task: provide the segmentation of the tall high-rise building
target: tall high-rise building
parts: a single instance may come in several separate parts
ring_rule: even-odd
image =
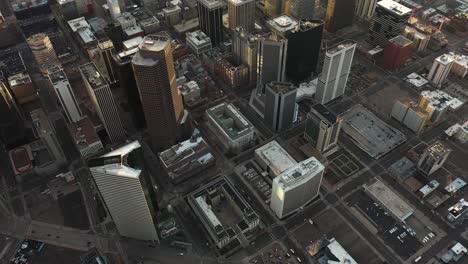
[[[66,75],[62,68],[60,66],[56,66],[48,69],[48,75],[49,79],[53,86],[62,107],[69,122],[73,123],[78,121],[84,116],[79,106],[79,104],[73,91]]]
[[[248,32],[253,32],[255,27],[255,0],[228,0],[228,5],[229,27],[231,29],[238,27],[242,27]]]
[[[390,39],[387,45],[384,49],[383,56],[384,56],[383,67],[387,70],[394,70],[402,68],[405,64],[407,59],[410,57],[412,50],[412,46],[413,42],[410,40],[400,35]]]
[[[315,99],[318,103],[325,104],[344,94],[349,74],[351,68],[356,45],[355,41],[347,40],[329,48],[326,52],[322,73],[318,80],[317,90],[315,95]]]
[[[108,82],[111,86],[117,83],[118,79],[117,80],[117,75],[115,71],[112,56],[112,54],[115,53],[115,49],[113,43],[110,39],[105,39],[107,40],[103,40],[99,41],[98,46],[99,53],[105,68],[103,72]]]
[[[107,0],[107,7],[108,5],[110,15],[113,21],[116,21],[116,18],[121,15],[121,9],[120,11],[119,1],[117,0]]]
[[[265,84],[272,82],[280,82],[284,81],[285,73],[287,46],[288,42],[282,37],[274,33],[272,33],[258,38],[257,75],[257,88],[252,92],[249,104],[262,118],[264,117],[265,105]]]
[[[442,142],[438,141],[429,146],[424,152],[418,161],[417,166],[418,170],[424,173],[428,176],[430,175],[442,167],[444,163],[447,159],[452,149],[447,148]]]
[[[113,54],[113,57],[117,73],[118,74],[119,84],[123,91],[130,109],[133,115],[133,123],[136,128],[141,129],[145,128],[146,124],[139,94],[132,66],[132,60],[134,55],[137,51],[137,49],[132,49],[127,51],[123,51],[117,54]]]
[[[59,61],[51,42],[49,38],[46,34],[42,33],[37,34],[33,35],[26,40],[32,52],[34,58],[37,64],[41,67],[41,71],[45,74],[47,73],[47,68],[59,63]]]
[[[371,20],[371,24],[369,29],[370,33],[369,39],[372,44],[378,45],[383,48],[387,45],[388,40],[399,35],[403,32],[405,25],[411,14],[411,9],[408,8],[392,0],[383,0],[378,2],[376,7],[375,12]]]
[[[285,76],[286,62],[286,58],[288,47],[288,41],[282,37],[276,34],[267,34],[269,35],[259,38],[258,49],[258,54],[257,69],[258,75],[257,79],[261,85],[271,82],[275,81],[279,82],[283,81]]]
[[[440,86],[446,79],[451,70],[454,61],[453,56],[452,56],[445,54],[440,56],[435,59],[429,72],[427,76],[427,79],[436,85]]]
[[[272,189],[270,206],[277,216],[281,219],[297,211],[318,196],[324,171],[324,167],[315,157],[311,157],[288,169],[273,179],[273,184]]]
[[[272,82],[266,84],[265,91],[265,113],[264,117],[266,122],[270,127],[273,131],[277,132],[285,130],[291,128],[294,121],[296,110],[296,98],[297,88],[293,84],[284,82]]]
[[[306,19],[313,19],[320,7],[320,0],[287,0],[285,1],[284,2],[283,11],[286,15],[294,17],[294,18],[299,20]],[[281,16],[281,13],[277,14]]]
[[[298,21],[286,15],[284,15],[268,21],[267,20],[267,25],[270,29],[288,40],[288,46],[286,70],[286,75],[289,81],[296,83],[298,83],[317,74],[317,68],[322,37],[323,29],[323,21],[319,20],[304,20]]]
[[[93,63],[89,63],[79,66],[79,69],[86,88],[96,111],[105,128],[108,135],[112,143],[118,143],[125,140],[125,132],[118,111],[118,109],[109,86],[104,77]]]
[[[249,75],[249,85],[253,85],[256,84],[257,78],[257,65],[258,43],[258,37],[254,35],[247,33],[242,27],[237,27],[232,31],[233,53],[234,60],[237,65],[243,64],[248,67]]]
[[[270,17],[276,17],[282,14],[283,12],[283,0],[264,0],[264,6],[266,14]]]
[[[31,112],[31,116],[32,122],[36,136],[40,138],[45,145],[49,153],[54,160],[55,161],[64,161],[65,157],[64,153],[59,143],[55,134],[55,131],[53,127],[43,109],[39,108]]]
[[[23,115],[14,97],[14,95],[11,91],[3,81],[0,81],[0,107],[2,110],[0,110],[0,115],[9,118],[20,116],[23,120]],[[5,110],[4,112],[3,110],[4,108]]]
[[[352,25],[354,15],[355,5],[355,0],[328,0],[328,2],[325,20],[325,28],[330,32],[335,32],[345,27]]]
[[[426,49],[429,43],[431,37],[432,36],[428,34],[424,34],[420,32],[416,29],[412,27],[408,26],[406,26],[403,32],[403,36],[412,41],[413,43],[413,50],[418,51],[422,51]]]
[[[342,120],[327,109],[324,105],[320,104],[315,104],[311,109],[307,116],[306,124],[305,129],[304,136],[309,142],[313,142],[316,149],[321,153],[325,155],[327,154],[332,154],[332,151],[336,149],[341,128]]]
[[[373,17],[378,0],[357,0],[356,2],[354,14],[357,17],[362,20],[368,20]]]
[[[146,36],[139,46],[138,51],[133,57],[132,64],[145,117],[152,143],[154,149],[166,149],[177,143],[181,136],[182,132],[181,127],[184,117],[184,111],[182,97],[177,87],[171,44],[170,39],[165,35],[150,35]]]
[[[198,13],[200,28],[211,40],[213,45],[218,45],[223,39],[223,26],[222,21],[224,2],[220,0],[198,0]]]
[[[89,167],[98,190],[121,236],[142,240],[157,241],[159,240],[156,227],[155,211],[157,207],[154,188],[148,171],[145,165],[141,144],[137,140],[122,146],[100,157],[91,159],[88,163]]]

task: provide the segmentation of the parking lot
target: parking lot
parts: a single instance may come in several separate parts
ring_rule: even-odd
[[[245,166],[246,170],[241,173],[242,177],[244,177],[251,185],[257,193],[262,199],[262,200],[266,202],[270,199],[272,186],[271,185],[271,184],[260,172],[251,162],[247,162],[244,166]]]
[[[423,245],[418,239],[416,231],[411,227],[403,225],[392,217],[384,208],[377,203],[362,190],[359,190],[348,198],[348,202],[352,205],[357,208],[359,212],[363,214],[368,221],[376,227],[378,235],[385,241],[385,243],[389,246],[403,259],[407,259],[413,255]],[[428,240],[423,242],[424,243],[428,243]]]

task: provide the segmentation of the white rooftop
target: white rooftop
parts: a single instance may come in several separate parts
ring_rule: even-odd
[[[453,56],[452,56],[448,54],[444,54],[440,56],[435,59],[438,63],[445,65],[452,63],[454,60]]]
[[[123,40],[123,45],[126,51],[127,50],[132,49],[139,46],[138,45],[143,41],[143,38],[140,36],[134,38],[124,41]]]
[[[76,32],[78,29],[83,28],[90,28],[90,26],[87,21],[86,21],[84,17],[82,17],[68,21],[68,23],[73,32]]]
[[[339,261],[331,260],[329,258],[328,263],[331,264],[357,264],[357,263],[347,251],[343,248],[340,243],[333,238],[332,238],[330,243],[327,247],[330,251],[338,260]]]
[[[297,163],[291,155],[283,148],[280,145],[276,140],[270,142],[255,150],[256,155],[262,158],[262,159],[268,166],[275,176],[279,175],[288,169],[296,165]]]
[[[324,169],[324,166],[314,157],[305,160],[291,167],[282,173],[277,177],[274,180],[278,185],[281,189],[292,189],[297,186],[301,184],[305,181],[311,178],[316,176],[320,176]]]
[[[298,24],[298,22],[294,19],[291,17],[287,15],[282,15],[280,16],[275,18],[267,21],[268,24],[275,29],[281,32],[285,32],[294,29]]]
[[[467,183],[463,180],[459,178],[457,178],[448,185],[445,187],[445,191],[447,191],[449,193],[454,193],[458,191],[459,189],[463,188],[466,184]]]
[[[382,7],[388,10],[393,12],[394,14],[401,15],[405,15],[410,13],[411,11],[412,10],[399,3],[392,0],[383,0],[379,2],[378,1],[377,5]]]
[[[420,87],[428,83],[428,80],[427,80],[418,74],[416,73],[411,73],[406,77],[408,82],[409,82],[415,86],[418,87]]]
[[[459,255],[463,253],[463,254],[467,254],[468,253],[468,249],[464,247],[461,243],[457,243],[450,249],[457,255]]]

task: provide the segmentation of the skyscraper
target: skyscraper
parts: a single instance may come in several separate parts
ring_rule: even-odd
[[[68,120],[68,121],[73,123],[79,121],[83,115],[78,102],[65,73],[60,66],[56,66],[48,69],[48,75],[49,79],[53,86],[57,96]]]
[[[315,104],[311,109],[307,116],[306,124],[305,129],[304,136],[309,142],[313,143],[315,148],[321,153],[326,156],[328,154],[332,154],[332,151],[335,150],[338,142],[338,139],[341,128],[341,119],[332,113],[324,105],[320,104]]]
[[[125,140],[125,132],[119,115],[118,110],[111,91],[109,85],[97,68],[93,63],[90,63],[79,66],[80,73],[83,79],[89,95],[97,113],[101,120],[112,143],[117,143]]]
[[[266,84],[265,93],[265,115],[264,117],[266,122],[270,127],[273,131],[277,132],[291,128],[294,121],[294,117],[296,112],[296,97],[297,89],[294,85],[290,83],[280,82],[272,82]]]
[[[288,41],[282,37],[276,34],[267,34],[269,35],[259,38],[258,49],[258,60],[257,69],[258,75],[257,79],[261,85],[271,82],[275,81],[280,82],[284,80],[285,73],[286,67],[286,56],[288,48]]]
[[[387,45],[388,40],[402,33],[404,29],[406,23],[411,14],[411,9],[408,8],[394,1],[390,0],[383,0],[378,2],[376,7],[375,12],[371,20],[371,24],[369,29],[370,33],[370,42],[383,48]]]
[[[241,27],[237,27],[232,31],[233,53],[234,60],[237,65],[244,64],[248,67],[249,75],[249,85],[255,85],[257,80],[257,67],[258,41],[258,37],[248,33]]]
[[[283,10],[286,15],[294,17],[294,18],[299,20],[306,19],[312,19],[317,13],[320,7],[320,0],[285,0],[284,3]],[[281,13],[277,14],[281,16]]]
[[[36,136],[40,138],[45,145],[49,153],[54,160],[55,161],[64,161],[65,159],[64,153],[56,137],[54,129],[49,120],[43,109],[39,108],[31,112],[31,116],[32,122]]]
[[[435,59],[429,72],[427,76],[427,79],[436,85],[440,86],[446,79],[451,70],[454,61],[453,56],[452,56],[445,54],[440,56]]]
[[[392,70],[399,69],[405,65],[406,61],[410,56],[412,51],[412,46],[413,42],[410,40],[400,35],[399,35],[391,39],[390,39],[387,45],[384,49],[383,55],[384,57],[384,62],[383,67],[387,70]]]
[[[47,74],[47,68],[59,63],[57,56],[51,42],[49,38],[46,34],[42,33],[37,34],[33,35],[26,40],[32,52],[34,58],[36,62],[40,67],[43,74]]]
[[[325,20],[325,28],[330,32],[335,32],[345,27],[352,25],[355,7],[355,0],[328,0],[328,2]]]
[[[277,217],[281,219],[295,212],[318,196],[324,171],[324,167],[315,157],[311,157],[288,169],[273,179],[270,207],[275,213]]]
[[[122,146],[98,158],[91,159],[88,163],[91,172],[95,183],[104,202],[121,236],[144,240],[159,241],[156,228],[155,211],[157,208],[155,194],[152,183],[144,162],[142,147],[138,141],[133,141]]]
[[[113,21],[115,21],[118,16],[120,16],[121,12],[118,0],[107,0],[107,7],[108,5],[110,15]]]
[[[107,40],[103,40],[99,41],[98,46],[100,56],[105,67],[105,68],[103,72],[108,82],[111,86],[117,83],[118,79],[117,80],[117,75],[115,71],[112,56],[112,54],[115,53],[115,49],[113,43],[110,39],[105,39]]]
[[[264,6],[266,14],[270,17],[276,17],[282,14],[283,12],[283,0],[264,0]]]
[[[170,40],[166,35],[161,34],[159,35],[150,35],[146,36],[139,46],[138,51],[133,57],[132,64],[145,117],[152,143],[154,149],[166,149],[177,143],[182,134],[181,127],[184,117],[184,111],[182,97],[176,85],[176,78]]]
[[[322,73],[319,77],[315,98],[316,102],[323,104],[327,103],[334,99],[343,95],[345,91],[346,85],[351,67],[356,46],[355,41],[347,40],[329,48],[326,52]]]
[[[254,28],[255,20],[255,0],[228,0],[229,29],[233,29],[237,27],[242,27],[248,32],[253,32]]]
[[[223,29],[222,18],[223,12],[224,2],[220,0],[198,0],[198,13],[200,28],[211,40],[213,45],[218,45],[223,39]]]
[[[284,79],[286,62],[287,46],[287,40],[280,36],[274,33],[269,34],[258,38],[257,81],[257,88],[252,92],[249,104],[262,118],[264,117],[265,105],[265,84],[272,82],[282,82]]]
[[[451,151],[450,149],[445,146],[442,142],[438,141],[429,146],[424,152],[420,158],[417,164],[418,170],[424,173],[428,176],[436,171],[441,168],[448,157]]]
[[[318,74],[317,69],[318,62],[323,30],[323,21],[319,20],[304,20],[298,21],[286,15],[284,15],[268,21],[267,20],[267,25],[270,29],[288,40],[288,46],[286,70],[286,75],[289,81],[297,83]]]
[[[355,8],[355,13],[354,11],[355,16],[362,20],[369,20],[374,14],[375,10],[378,0],[357,0]]]

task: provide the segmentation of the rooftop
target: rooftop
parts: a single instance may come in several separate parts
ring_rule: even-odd
[[[397,2],[390,0],[382,0],[377,3],[377,5],[386,9],[397,15],[403,16],[404,15],[410,14],[412,10]]]
[[[88,166],[94,170],[100,170],[107,174],[110,174],[123,177],[134,178],[138,178],[140,174],[142,169],[140,165],[141,161],[141,157],[137,154],[137,150],[141,150],[141,145],[137,140],[126,144],[108,153],[97,158],[94,158],[88,161]]]
[[[33,125],[37,133],[48,132],[52,132],[52,128],[50,124],[49,120],[46,114],[43,110],[44,109],[39,108],[39,109],[34,110],[30,113]]]
[[[275,93],[284,94],[294,91],[297,89],[292,83],[286,82],[273,82],[266,84],[268,88],[269,88],[275,92]]]
[[[440,141],[436,141],[436,142],[429,146],[425,151],[436,159],[438,159],[445,156],[447,153],[451,152],[451,149],[447,148],[444,143],[443,143]]]
[[[200,3],[207,7],[211,9],[213,8],[217,8],[222,7],[224,6],[224,2],[220,0],[199,0],[199,4]]]
[[[143,40],[143,37],[139,36],[125,41],[123,41],[123,45],[125,49],[125,50],[129,50],[138,47]]]
[[[433,91],[423,91],[421,92],[421,96],[425,97],[429,100],[432,107],[437,108],[443,108],[449,106],[452,110],[456,110],[460,108],[464,103],[460,100],[456,98],[453,97],[444,91],[440,90],[437,90]]]
[[[298,163],[292,167],[291,167],[282,173],[274,179],[278,184],[279,187],[283,189],[288,189],[293,188],[301,184],[312,177],[321,176],[324,170],[324,166],[314,157],[311,157],[307,159]]]
[[[356,46],[356,42],[352,40],[346,40],[344,41],[339,43],[327,49],[326,53],[332,55],[341,52],[345,50]]]
[[[86,78],[86,80],[92,88],[92,89],[96,89],[102,87],[102,86],[107,85],[107,83],[102,75],[97,68],[93,62],[82,65],[78,67],[84,77]]]
[[[81,18],[78,18],[68,21],[68,23],[73,32],[75,32],[79,30],[77,29],[84,28],[90,28],[90,25],[89,25],[84,17],[79,17]]]
[[[65,74],[65,73],[62,68],[58,66],[55,66],[48,69],[48,76],[52,84],[54,85],[59,82],[68,81],[67,77]]]
[[[412,44],[413,42],[410,40],[400,35],[397,36],[389,40],[389,42],[391,42],[395,44],[400,47],[404,47]]]
[[[91,145],[95,143],[100,142],[100,140],[91,121],[87,116],[77,122],[68,124],[67,125],[73,140],[75,141],[76,146],[80,149],[86,148]]]
[[[29,172],[33,167],[33,159],[34,159],[31,148],[29,145],[24,145],[11,150],[9,152],[10,161],[14,172],[15,174],[16,175]]]
[[[211,43],[211,39],[205,33],[200,30],[196,30],[198,31],[191,32],[187,32],[186,35],[186,40],[189,41],[193,42],[196,46],[209,43]]]
[[[463,180],[459,178],[457,178],[449,184],[443,189],[449,193],[454,193],[461,189],[462,188],[466,185],[466,182]]]
[[[236,5],[239,5],[255,1],[253,0],[228,0],[229,3],[232,3]]]
[[[383,182],[377,179],[372,184],[368,185],[368,184],[364,185],[365,190],[376,200],[392,213],[396,217],[400,220],[403,221],[411,215],[413,214],[414,210],[401,198],[386,186]]]
[[[324,105],[320,104],[316,104],[312,106],[311,111],[315,113],[317,116],[317,114],[323,118],[320,119],[328,121],[331,124],[335,124],[337,121],[337,116],[334,114],[327,108]]]
[[[263,160],[274,174],[273,176],[279,175],[283,172],[297,164],[296,160],[275,140],[270,142],[255,150],[255,154],[262,158]]]
[[[10,88],[14,88],[12,87],[17,86],[25,84],[31,84],[32,82],[30,77],[29,74],[25,73],[19,73],[8,77],[8,82],[10,86]]]
[[[448,209],[449,213],[449,217],[450,217],[453,219],[458,219],[459,217],[467,212],[468,212],[468,202],[463,199],[460,199],[457,203],[449,208]]]
[[[344,131],[353,138],[358,146],[373,158],[377,159],[384,155],[405,141],[406,141],[406,137],[403,133],[387,124],[361,105],[358,105],[345,112],[342,116],[345,121],[343,125]]]
[[[235,139],[244,135],[250,132],[254,129],[253,125],[243,116],[239,110],[235,108],[232,104],[222,103],[207,110],[206,111],[207,113],[216,123],[230,138]]]
[[[282,15],[280,16],[275,18],[267,21],[266,23],[270,26],[276,30],[280,32],[284,32],[289,31],[295,28],[299,24],[298,21],[291,17],[287,15]]]

